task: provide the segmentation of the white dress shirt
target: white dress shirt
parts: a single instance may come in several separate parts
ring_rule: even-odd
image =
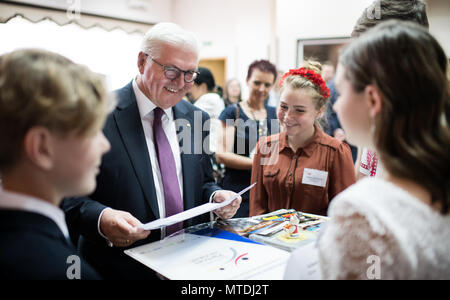
[[[156,106],[151,100],[144,95],[137,85],[136,80],[133,80],[133,89],[135,94],[143,128],[147,145],[152,171],[158,204],[160,217],[165,217],[165,204],[164,191],[159,164],[153,139],[153,128],[154,110]],[[183,183],[182,168],[180,150],[174,119],[172,108],[164,109],[165,114],[162,117],[162,126],[171,147],[175,163],[181,198],[183,199]]]
[[[66,238],[69,238],[69,235],[65,219],[65,215],[63,211],[58,207],[48,202],[26,195],[12,192],[4,190],[0,185],[0,209],[13,210],[17,210],[26,211],[39,214],[45,216],[54,221]]]
[[[140,115],[145,137],[152,169],[152,171],[158,204],[159,212],[161,218],[166,217],[165,208],[165,202],[164,191],[159,164],[153,139],[153,128],[154,110],[157,106],[138,88],[136,80],[133,80],[132,85],[135,94]],[[183,178],[180,151],[172,107],[164,110],[165,113],[162,117],[162,126],[170,145],[174,158],[181,198],[183,199]]]
[[[133,91],[135,95],[143,129],[152,169],[152,172],[157,199],[160,218],[164,218],[166,216],[165,209],[165,204],[164,189],[158,160],[153,139],[153,126],[154,110],[156,106],[139,88],[135,79],[132,82]],[[162,126],[171,147],[174,158],[179,186],[180,190],[180,194],[183,200],[183,180],[180,150],[174,119],[172,108],[164,109],[165,114],[162,117]],[[103,238],[108,239],[100,230],[100,221],[104,211],[103,209],[98,220],[98,231]],[[162,228],[161,236],[165,237],[165,228]]]

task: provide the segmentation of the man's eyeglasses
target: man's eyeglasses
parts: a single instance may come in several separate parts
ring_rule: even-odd
[[[145,54],[153,61],[157,64],[164,68],[164,74],[167,79],[171,80],[175,80],[182,74],[180,73],[184,73],[184,80],[186,83],[190,83],[194,81],[197,77],[199,74],[199,72],[190,70],[191,71],[185,71],[180,69],[176,67],[171,67],[164,65],[160,63],[154,59],[148,54]]]

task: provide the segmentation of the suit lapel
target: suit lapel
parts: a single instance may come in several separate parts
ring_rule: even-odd
[[[134,170],[137,176],[140,186],[144,193],[146,199],[154,215],[158,220],[159,216],[159,212],[155,188],[153,182],[154,182],[150,160],[143,129],[135,96],[130,83],[130,89],[129,98],[131,101],[127,105],[123,105],[122,108],[115,111],[114,116],[120,134],[123,142],[126,148]]]
[[[114,116],[121,138],[126,148],[141,187],[155,217],[160,219],[155,189],[153,175],[144,133],[142,126],[135,96],[130,83],[127,87],[129,88],[129,93],[121,94],[121,100],[117,110],[115,111]],[[195,149],[195,147],[203,147],[203,142],[195,144],[194,123],[194,114],[182,100],[178,104],[173,107],[174,116],[181,153],[181,159],[183,178],[183,187],[184,203],[185,209],[193,208],[196,204],[193,197],[198,178],[192,176],[191,170],[199,167],[199,154],[202,154],[201,149]],[[199,128],[199,139],[203,141],[201,128]],[[203,126],[201,119],[198,126]],[[201,111],[199,115],[201,118]]]

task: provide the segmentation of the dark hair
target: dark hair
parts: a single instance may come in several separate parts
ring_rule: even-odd
[[[364,10],[362,15],[358,20],[351,35],[353,37],[357,37],[379,23],[386,20],[395,19],[414,22],[423,26],[428,29],[429,25],[426,10],[426,4],[420,0],[377,0]]]
[[[223,89],[220,85],[216,85],[218,86],[215,86],[215,90],[214,90],[222,99],[223,95]]]
[[[255,68],[260,70],[260,71],[268,73],[272,73],[274,76],[274,82],[276,81],[278,73],[277,72],[276,66],[267,60],[258,60],[256,61],[255,61],[250,65],[248,69],[247,80],[250,79],[251,76]]]
[[[194,81],[194,82],[196,85],[200,85],[203,83],[205,83],[207,87],[208,92],[212,92],[216,86],[214,77],[211,71],[207,68],[203,67],[199,67],[198,70],[199,74]]]
[[[442,205],[442,213],[448,213],[450,203],[450,152],[450,101],[449,82],[446,76],[448,65],[447,58],[442,48],[433,36],[422,26],[409,22],[391,20],[380,24],[349,44],[340,55],[339,61],[345,69],[345,75],[357,93],[361,92],[369,85],[376,85],[382,96],[382,110],[375,119],[374,143],[385,168],[392,174],[415,182],[430,191],[433,203],[438,202]]]

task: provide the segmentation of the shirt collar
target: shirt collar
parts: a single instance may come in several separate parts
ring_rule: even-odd
[[[135,93],[137,104],[141,119],[147,118],[152,111],[157,107],[140,89],[137,84],[136,79],[133,79],[132,84],[134,93]],[[164,111],[169,120],[173,120],[173,113],[172,108],[167,108],[169,109],[164,109]]]
[[[315,129],[315,131],[313,137],[309,143],[305,147],[301,148],[301,151],[307,155],[305,156],[312,156],[318,144],[320,143],[324,136],[324,132],[316,125],[314,125]],[[287,135],[284,131],[280,133],[279,140],[279,153],[281,153],[285,147],[290,149],[290,148],[287,141]]]
[[[64,213],[61,209],[56,206],[49,203],[43,200],[38,199],[31,196],[16,193],[4,190],[0,185],[0,208],[6,209],[27,211],[43,215],[49,218],[55,222],[62,232],[67,239],[69,235]]]

